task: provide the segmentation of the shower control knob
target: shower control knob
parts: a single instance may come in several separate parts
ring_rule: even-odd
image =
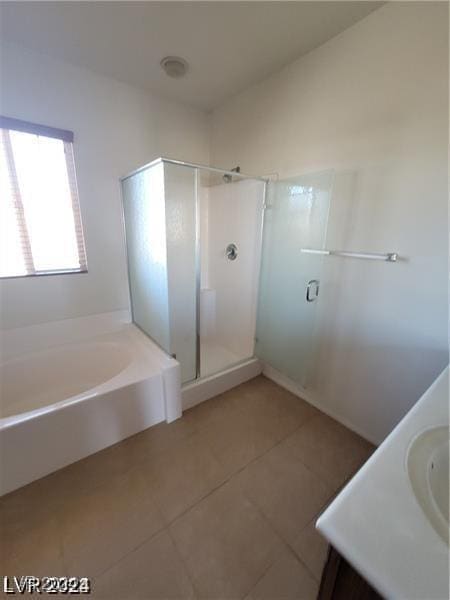
[[[226,247],[226,255],[229,260],[234,261],[237,257],[238,254],[237,247],[233,242]]]

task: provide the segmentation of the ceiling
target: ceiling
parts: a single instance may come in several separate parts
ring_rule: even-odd
[[[211,110],[231,96],[256,83],[295,59],[323,43],[378,8],[383,3],[370,1],[252,2],[44,2],[1,2],[1,32],[2,38],[131,84],[206,110]],[[160,60],[167,55],[178,55],[186,59],[191,67],[183,79],[170,79],[160,68]]]

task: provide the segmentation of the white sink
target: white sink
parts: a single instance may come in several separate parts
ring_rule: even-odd
[[[447,367],[318,519],[317,528],[328,540],[380,594],[383,598],[417,600],[442,600],[449,597],[449,464],[449,368]]]
[[[407,466],[409,478],[415,495],[429,522],[444,541],[449,545],[449,426],[431,428],[418,435],[412,442],[407,452]]]

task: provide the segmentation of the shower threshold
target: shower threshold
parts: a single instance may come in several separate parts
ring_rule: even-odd
[[[244,361],[248,356],[236,354],[218,343],[210,340],[206,341],[202,340],[201,345],[201,354],[200,358],[201,372],[201,377],[206,377],[223,371],[227,369],[231,366]]]
[[[199,379],[183,385],[181,390],[182,402],[182,409],[185,410],[211,398],[259,375],[262,371],[262,363],[256,358],[250,358],[214,374],[203,376]]]

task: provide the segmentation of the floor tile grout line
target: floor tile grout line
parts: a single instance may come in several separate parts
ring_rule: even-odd
[[[274,526],[270,520],[266,515],[261,507],[260,507],[243,491],[245,497],[260,514],[264,519],[271,529],[280,539],[283,543],[290,551],[294,553],[300,562],[306,567],[308,571],[314,578],[316,581],[316,578],[312,572],[306,564],[301,559],[297,554],[293,546],[293,542],[286,540],[282,534],[276,530]],[[306,523],[302,529],[298,532],[297,537],[312,523],[316,520],[323,510],[324,504],[311,520]]]
[[[275,448],[281,444],[290,437],[297,433],[302,427],[313,418],[313,416],[308,418],[300,425],[293,431],[276,441],[268,448],[253,458],[231,474],[230,478],[235,475],[239,473],[250,465],[258,460],[267,454]],[[216,459],[220,464],[220,461],[209,444],[208,440],[206,440],[206,445],[207,443],[209,449]]]
[[[241,473],[251,465],[258,461],[284,442],[287,439],[293,435],[316,415],[312,415],[294,431],[277,441],[269,448],[246,463],[238,469],[229,475],[220,483],[205,494],[194,503],[188,507],[178,515],[168,522],[168,527],[172,526],[175,522],[194,509],[197,505],[231,481],[235,477]],[[206,442],[208,449],[223,469],[223,466],[212,449],[207,440]],[[314,475],[318,477],[309,467],[299,460],[306,469]],[[326,483],[320,478],[319,478],[322,483]]]
[[[123,560],[132,553],[163,531],[169,527],[164,516],[152,495],[151,501],[154,509],[156,510],[161,520],[162,526],[158,528],[151,534],[142,541],[104,569],[98,573],[95,577],[91,577],[94,581],[111,569],[118,565]],[[68,571],[68,560],[62,533],[63,526],[61,513],[62,507],[59,507],[58,514],[54,517],[57,519],[58,527],[58,536],[62,554],[62,561],[64,569]],[[131,468],[134,469],[138,467],[134,466]],[[91,489],[97,489],[97,485],[96,487]]]
[[[307,571],[314,580],[315,582],[320,583],[320,581],[310,568],[298,554],[295,549],[291,544],[288,544],[289,547],[291,551],[294,555],[295,557],[302,565]]]
[[[187,562],[182,555],[180,550],[172,533],[169,526],[167,527],[167,531],[170,538],[175,549],[177,555],[185,569],[194,592],[195,598],[199,598],[199,591],[197,588],[196,582],[194,577],[191,573]]]
[[[246,498],[263,518],[266,523],[272,532],[276,534],[283,544],[295,558],[307,571],[307,572],[317,584],[317,579],[315,575],[297,554],[291,542],[285,539],[273,526],[271,522],[259,506],[243,491],[243,493]],[[353,475],[352,474],[347,477],[339,488],[335,490],[332,485],[310,467],[303,462],[299,457],[295,456],[295,459],[310,473],[322,483],[327,488],[331,491],[329,496],[325,499],[318,512],[299,532],[298,535],[311,523],[316,520],[326,507],[332,497],[336,495]],[[320,417],[322,415],[313,415],[292,432],[278,441],[277,443],[250,461],[231,475],[226,481],[215,489],[218,489],[236,477],[251,465],[258,461],[286,440],[295,434],[312,419]],[[276,557],[267,568],[264,573],[257,581],[253,587],[248,591],[244,597],[251,593],[258,583],[273,565],[279,557]],[[212,493],[217,490],[213,490]]]
[[[248,597],[257,586],[261,580],[262,580],[277,561],[280,557],[281,556],[278,556],[274,558],[263,572],[260,577],[258,577],[256,581],[252,587],[241,597],[244,598],[244,599]]]
[[[246,498],[260,515],[266,523],[266,524],[270,529],[279,539],[284,549],[288,551],[290,555],[293,555],[296,560],[306,569],[308,573],[316,583],[319,583],[316,577],[308,567],[297,554],[290,541],[285,540],[283,536],[276,530],[271,522],[262,509],[255,503],[243,492]],[[282,555],[280,554],[270,562],[269,566],[265,569],[263,574],[259,577],[253,587],[245,594],[244,598],[250,594],[255,589],[258,584]],[[299,533],[300,534],[316,517],[312,518]]]
[[[109,571],[114,568],[126,558],[158,535],[162,533],[168,529],[166,525],[165,525],[153,533],[147,538],[143,541],[142,541],[114,562],[109,566],[101,571],[94,577],[91,577],[94,581],[102,576]]]
[[[264,521],[269,528],[272,533],[276,536],[283,547],[289,547],[281,535],[275,530],[273,526],[259,507],[242,491],[242,493],[245,498],[252,506],[259,515]],[[227,481],[222,484],[212,491],[200,501],[196,504],[200,504],[203,500],[216,491],[232,480],[237,474],[233,474]],[[276,556],[270,563],[261,576],[257,580],[257,582],[262,578],[273,565],[280,556]],[[241,597],[241,599],[246,597],[254,588],[256,584],[255,584],[244,594]],[[182,514],[185,514],[195,507],[196,505],[190,509]],[[177,517],[173,523],[179,518]],[[177,542],[174,540],[175,546]]]
[[[294,554],[294,558],[300,562],[307,570],[315,582],[317,581],[307,566],[299,559],[291,545],[274,527],[272,523],[261,508],[247,495],[244,489],[242,493],[246,499],[253,507],[264,521],[270,530],[279,540],[284,549],[288,551],[290,554]],[[294,431],[278,441],[276,444],[255,458],[231,475],[228,481],[236,477],[251,465],[269,453],[275,448],[281,444],[292,435],[293,435],[304,425],[313,418],[316,416],[314,414]],[[273,559],[252,587],[244,594],[243,598],[246,598],[255,588],[276,562],[280,559],[280,554]],[[307,470],[311,472],[309,468]]]
[[[168,522],[168,526],[170,526],[189,512],[211,495],[225,485],[251,465],[261,459],[275,448],[283,443],[288,436],[274,443],[275,444],[248,462],[237,470],[227,476],[223,481],[213,488],[174,518]],[[206,440],[206,442],[208,449],[223,469],[223,466]]]
[[[316,576],[304,561],[299,556],[293,547],[290,543],[286,544],[288,545],[290,552],[293,556],[301,565],[307,572],[311,577],[316,584],[319,585],[320,583]]]
[[[252,505],[264,520],[273,533],[279,538],[282,544],[302,565],[312,577],[315,582],[318,582],[316,577],[309,568],[298,555],[294,548],[292,543],[285,539],[284,536],[275,529],[272,523],[261,508],[243,491],[245,497]],[[248,591],[246,595],[251,594],[251,592],[280,557],[280,555],[273,560],[252,588]],[[317,514],[299,531],[298,535],[300,535],[308,525],[309,525],[317,518]]]
[[[271,531],[279,540],[284,549],[290,549],[288,542],[284,538],[274,527],[273,525],[260,507],[250,499],[243,490],[243,494],[247,500],[253,507],[262,518]],[[246,596],[251,593],[251,592],[277,561],[281,557],[281,553],[272,560],[267,568],[261,576],[256,582],[254,586],[246,593]]]
[[[287,543],[296,557],[305,567],[312,576],[314,580],[320,583],[316,576],[295,549],[294,544],[299,537],[311,524],[315,524],[315,522],[323,511],[321,508],[315,515],[299,532],[296,538],[293,542],[287,542]],[[329,544],[327,540],[324,538],[326,542],[328,548]],[[317,532],[319,536],[319,533]]]
[[[151,502],[158,515],[160,518],[162,525],[158,528],[151,534],[138,544],[132,548],[109,566],[98,574],[93,579],[97,579],[103,575],[108,571],[116,566],[121,562],[127,557],[134,552],[158,535],[169,528],[165,518],[156,502],[151,494]]]
[[[236,471],[232,473],[222,482],[211,490],[170,522],[167,528],[172,539],[177,548],[176,541],[172,536],[170,530],[172,525],[196,507],[206,499],[235,478],[242,472],[252,464],[263,457],[275,448],[283,443],[289,437],[294,434],[309,421],[317,415],[312,415],[293,431],[275,442],[276,443],[262,453],[255,457]],[[278,539],[283,547],[291,553],[294,552],[289,544],[274,528],[272,524],[260,508],[243,492],[243,494],[257,512],[262,518],[271,531]],[[278,554],[270,563],[265,571],[252,587],[241,597],[244,598],[252,591],[260,580],[280,557]],[[210,446],[207,440],[206,441],[209,450],[220,464],[221,464]],[[191,574],[183,558],[181,557],[184,564],[189,574]],[[195,591],[196,589],[193,581],[191,581]]]

